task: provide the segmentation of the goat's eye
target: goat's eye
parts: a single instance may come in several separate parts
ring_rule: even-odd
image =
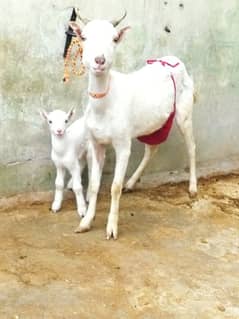
[[[119,39],[119,36],[116,36],[113,40],[113,42],[118,43]]]
[[[65,120],[66,125],[68,122],[68,120]]]
[[[82,41],[85,41],[86,40],[86,36],[85,38],[82,34],[80,37]]]
[[[49,120],[49,124],[52,124],[52,120]]]

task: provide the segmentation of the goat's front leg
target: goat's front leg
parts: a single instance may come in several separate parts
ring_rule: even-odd
[[[101,178],[103,166],[104,165],[105,153],[105,146],[101,145],[95,143],[95,144],[92,143],[89,149],[91,153],[92,168],[91,168],[89,191],[88,190],[89,198],[89,203],[88,208],[86,214],[75,231],[76,232],[85,232],[89,230],[90,230],[92,222],[95,216],[97,198],[100,185]]]
[[[186,119],[182,119],[178,114],[177,117],[177,123],[182,134],[184,138],[187,148],[189,159],[190,178],[189,183],[189,192],[192,197],[196,196],[197,192],[197,186],[196,165],[196,154],[195,156],[196,151],[196,147],[194,139],[192,122],[192,118],[191,113]]]
[[[123,190],[124,192],[128,192],[132,190],[137,182],[140,178],[144,171],[148,163],[153,156],[157,151],[159,147],[159,145],[149,145],[145,144],[145,149],[144,156],[138,167],[134,173],[127,182]]]
[[[65,168],[61,166],[56,166],[56,170],[57,170],[56,174],[55,185],[55,191],[54,200],[51,208],[54,213],[58,212],[61,208],[63,198],[64,182],[65,172]]]
[[[118,225],[119,205],[119,201],[121,196],[123,183],[127,168],[130,154],[131,150],[131,141],[127,141],[126,143],[118,145],[119,144],[113,145],[115,149],[116,155],[116,163],[115,168],[114,177],[111,189],[111,205],[107,223],[106,234],[107,239],[110,239],[112,237],[117,240],[118,232]]]
[[[86,157],[87,161],[88,179],[88,185],[86,195],[86,200],[88,204],[90,199],[91,186],[91,182],[92,166],[92,155],[90,151],[88,151]],[[102,165],[101,165],[102,167],[104,166]]]
[[[75,195],[77,208],[77,211],[80,217],[81,217],[85,216],[86,210],[86,206],[83,194],[82,182],[81,181],[81,169],[79,164],[77,160],[77,163],[75,163],[74,167],[70,172],[72,176],[72,188]]]

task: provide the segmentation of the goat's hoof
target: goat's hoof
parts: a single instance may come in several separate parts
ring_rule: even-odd
[[[88,226],[83,226],[80,224],[75,230],[74,232],[77,233],[81,233],[88,232],[89,231],[91,227],[87,225]]]
[[[106,238],[108,240],[112,239],[111,238],[115,240],[117,240],[117,237],[119,236],[112,234],[114,233],[107,233]]]
[[[189,196],[192,200],[193,199],[197,197],[197,191],[189,191]]]
[[[115,240],[116,240],[118,236],[118,232],[117,227],[113,227],[107,226],[106,233],[106,239],[109,240],[112,238]]]
[[[53,203],[51,207],[51,211],[54,213],[58,213],[61,208],[61,205],[58,203]]]
[[[55,210],[51,209],[52,213],[56,214],[59,213],[59,210]]]

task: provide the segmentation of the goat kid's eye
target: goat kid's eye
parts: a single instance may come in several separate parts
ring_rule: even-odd
[[[85,41],[86,39],[82,34],[80,37],[82,41]]]
[[[68,120],[65,120],[66,125],[68,122]]]
[[[49,124],[52,124],[52,122],[53,121],[49,120]]]

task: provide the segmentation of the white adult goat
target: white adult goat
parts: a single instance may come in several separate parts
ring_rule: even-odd
[[[105,153],[105,144],[112,144],[116,154],[116,162],[113,183],[111,189],[111,204],[106,231],[107,239],[117,238],[118,230],[118,222],[119,200],[121,195],[123,183],[131,150],[131,139],[137,137],[149,134],[161,128],[173,111],[176,101],[176,121],[185,139],[190,159],[190,181],[189,192],[194,195],[197,191],[197,183],[195,169],[195,146],[192,127],[193,82],[187,73],[184,64],[176,57],[165,57],[161,59],[167,62],[165,66],[160,63],[147,65],[135,72],[128,74],[124,74],[110,70],[116,45],[120,42],[129,26],[117,31],[115,27],[125,16],[113,23],[103,20],[94,20],[86,23],[82,30],[75,21],[69,24],[77,36],[83,40],[83,62],[89,72],[89,82],[88,86],[89,100],[86,112],[86,123],[91,133],[94,149],[92,160],[92,166],[91,195],[87,212],[76,231],[81,232],[89,230],[95,214],[97,195],[99,187]],[[137,170],[126,184],[126,188],[132,189],[143,171],[150,158],[158,150],[158,145],[145,145],[145,155]],[[78,11],[78,16],[83,23],[87,22],[80,17]],[[178,66],[173,68],[167,65]]]
[[[57,213],[61,208],[63,198],[64,182],[66,168],[72,176],[68,183],[68,187],[73,189],[76,199],[77,207],[77,211],[80,217],[84,217],[86,210],[86,206],[83,194],[81,179],[81,173],[85,165],[86,158],[90,164],[88,149],[88,132],[85,125],[85,121],[84,117],[80,118],[68,126],[68,124],[75,110],[71,109],[68,113],[60,110],[55,110],[49,113],[44,110],[39,111],[41,115],[48,123],[51,135],[51,141],[52,147],[51,154],[51,158],[56,167],[55,192],[54,200],[52,204],[52,211]]]

